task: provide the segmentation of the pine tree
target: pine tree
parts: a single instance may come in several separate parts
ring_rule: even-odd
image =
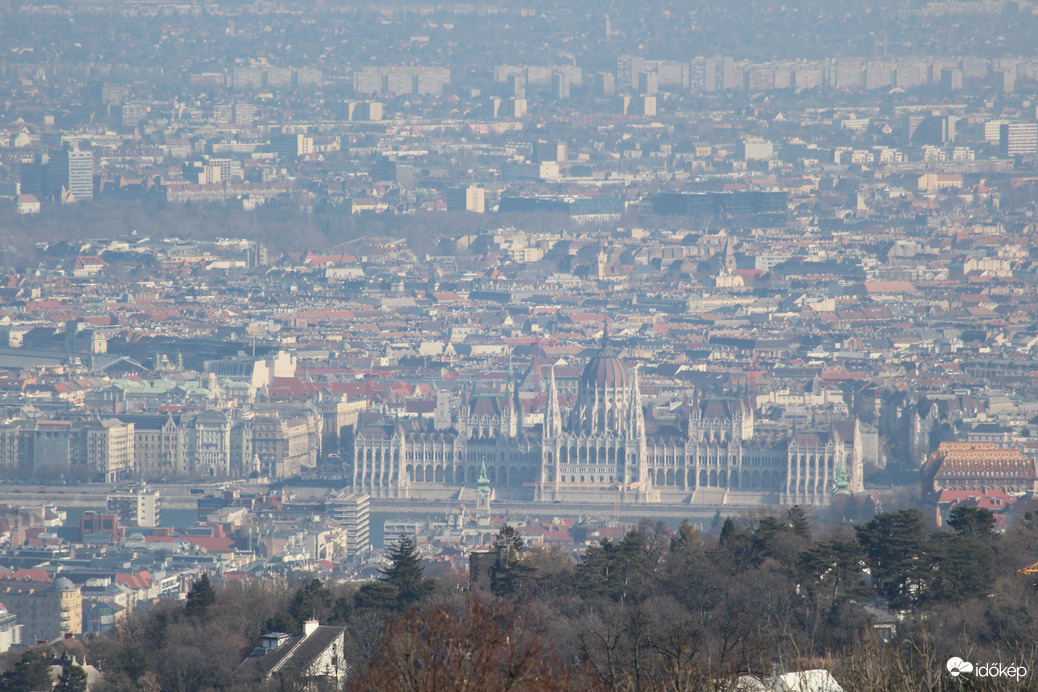
[[[960,504],[951,510],[951,515],[948,523],[960,536],[980,539],[991,538],[995,525],[995,518],[990,509],[970,506]]]
[[[203,573],[201,577],[193,583],[187,597],[186,612],[187,616],[199,616],[204,614],[208,607],[215,603],[216,597],[215,591],[212,586],[209,580],[208,573]]]
[[[730,543],[737,533],[735,525],[731,517],[730,516],[725,519],[720,533],[719,542],[722,547]]]
[[[30,649],[24,653],[12,669],[0,677],[0,688],[6,692],[32,692],[43,689],[51,689],[50,661],[45,653],[37,649]]]
[[[796,536],[807,539],[811,539],[810,517],[806,509],[800,505],[794,505],[787,510],[787,521],[793,529]]]
[[[891,607],[901,609],[915,604],[930,574],[926,566],[926,527],[921,513],[913,508],[894,512],[879,514],[865,525],[855,527],[858,541],[864,549],[867,562],[879,591],[890,600]]]
[[[75,664],[70,664],[65,667],[56,687],[54,688],[54,692],[86,692],[87,688],[87,675],[85,670],[81,667]]]
[[[380,581],[398,589],[401,603],[418,600],[431,593],[435,585],[434,580],[425,579],[418,550],[414,540],[405,535],[401,535],[398,543],[390,549],[386,556],[392,562],[389,567],[381,571]]]
[[[500,530],[494,540],[494,545],[498,552],[497,561],[491,572],[491,591],[497,597],[518,596],[525,590],[536,571],[534,567],[519,559],[519,554],[526,542],[515,528],[506,524]]]

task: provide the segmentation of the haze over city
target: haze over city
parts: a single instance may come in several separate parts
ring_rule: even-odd
[[[0,689],[13,691],[404,690],[775,691],[1032,689],[1038,638],[1038,218],[1038,8],[1032,2],[511,2],[483,4],[74,0],[45,4],[0,0]]]

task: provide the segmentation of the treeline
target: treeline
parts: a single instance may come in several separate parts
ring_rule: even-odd
[[[951,677],[944,665],[954,655],[972,662],[1022,666],[1038,672],[1036,579],[1015,572],[1038,558],[1038,515],[1027,513],[1003,534],[994,533],[994,519],[987,509],[957,507],[946,530],[932,530],[916,509],[885,513],[858,527],[843,526],[815,533],[808,512],[796,506],[781,515],[758,514],[725,520],[719,530],[704,536],[687,522],[674,532],[661,522],[643,521],[620,541],[605,540],[584,550],[578,561],[559,549],[529,548],[510,526],[498,533],[496,553],[486,579],[490,594],[469,593],[467,573],[435,580],[425,577],[414,542],[404,537],[389,551],[390,563],[377,581],[358,586],[312,580],[299,584],[262,582],[230,585],[214,590],[205,576],[195,583],[186,604],[167,602],[120,622],[114,636],[89,639],[90,661],[104,672],[103,691],[257,690],[261,681],[242,676],[240,665],[265,631],[299,632],[307,618],[346,626],[346,656],[351,672],[345,688],[353,690],[731,690],[740,675],[827,668],[846,690],[1012,690],[1033,688],[1034,679]],[[275,690],[303,689],[304,681],[283,678],[267,683]]]

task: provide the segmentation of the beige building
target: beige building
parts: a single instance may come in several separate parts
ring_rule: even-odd
[[[134,470],[134,425],[123,423],[115,418],[99,421],[91,421],[86,424],[86,464],[99,478],[103,478],[104,482],[114,482],[131,478]]]
[[[943,442],[929,457],[923,470],[924,490],[935,496],[946,490],[952,491],[959,490],[984,492],[1000,490],[1011,496],[1031,495],[1038,490],[1038,470],[1035,459],[1023,455],[1020,450],[1003,448],[992,442]]]
[[[54,582],[16,579],[0,579],[0,599],[9,612],[15,614],[22,626],[22,640],[26,642],[41,640],[49,641],[61,638],[66,634],[82,634],[82,597],[80,589],[66,578],[58,577]]]
[[[264,416],[255,418],[252,423],[252,449],[259,463],[259,471],[261,475],[273,478],[278,478],[297,475],[301,469],[316,466],[320,447],[321,424],[318,415],[303,415],[284,419],[274,416]]]
[[[364,399],[357,399],[350,401],[344,396],[325,398],[318,404],[322,417],[322,452],[339,452],[340,441],[345,428],[352,428],[356,426],[360,412],[365,410],[368,402]]]
[[[463,488],[477,485],[482,464],[498,497],[542,502],[635,503],[663,502],[715,506],[727,504],[800,504],[826,507],[836,494],[862,492],[860,455],[848,456],[846,444],[837,431],[757,431],[753,406],[747,398],[691,401],[683,417],[647,427],[637,372],[631,373],[607,344],[587,363],[579,377],[575,405],[565,414],[560,403],[560,388],[552,371],[542,425],[530,425],[510,380],[505,395],[471,396],[449,430],[418,431],[399,425],[365,425],[357,432],[353,488],[376,497],[456,497]]]
[[[152,528],[159,525],[160,513],[160,491],[150,489],[145,484],[139,484],[130,488],[123,489],[108,493],[106,499],[107,511],[118,515],[121,523],[128,527],[139,527]]]

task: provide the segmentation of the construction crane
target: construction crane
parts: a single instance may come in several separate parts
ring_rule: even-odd
[[[613,487],[615,488],[614,507],[614,522],[619,524],[619,514],[621,491],[631,489],[641,486],[641,482],[637,482],[626,484],[616,482]]]
[[[1029,575],[1038,575],[1038,562],[1031,565],[1017,570],[1018,574],[1026,576]]]

